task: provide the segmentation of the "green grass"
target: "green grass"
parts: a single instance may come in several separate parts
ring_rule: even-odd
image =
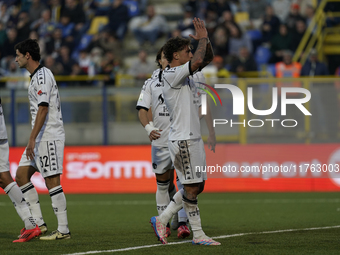
[[[232,235],[242,233],[254,233],[240,236],[219,239],[223,246],[210,247],[194,246],[189,243],[174,245],[163,245],[135,250],[117,252],[117,254],[197,254],[201,255],[228,254],[340,254],[340,228],[322,229],[307,231],[297,231],[265,234],[256,232],[331,226],[340,225],[340,197],[338,193],[222,193],[216,194],[208,193],[199,195],[199,203],[203,228],[207,235],[212,236]],[[0,230],[0,254],[62,254],[91,251],[111,250],[139,246],[159,244],[149,223],[150,217],[156,215],[155,194],[107,194],[103,195],[67,195],[69,225],[73,239],[56,241],[42,241],[35,239],[27,243],[12,243],[18,234],[23,225],[8,197],[0,194],[0,212],[2,220]],[[50,231],[57,229],[57,222],[52,209],[49,195],[40,195],[40,201],[45,221]],[[169,242],[179,242],[174,230],[172,236],[168,238]]]

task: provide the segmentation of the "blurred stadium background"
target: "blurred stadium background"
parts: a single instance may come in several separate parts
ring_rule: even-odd
[[[275,237],[261,237],[256,235],[228,241],[231,253],[292,254],[302,253],[338,254],[338,222],[339,200],[336,192],[340,190],[340,174],[330,169],[340,164],[340,46],[340,0],[332,0],[111,0],[0,0],[0,92],[9,136],[11,173],[14,175],[31,130],[27,90],[30,75],[24,70],[20,70],[14,61],[15,53],[13,47],[19,41],[29,37],[38,39],[42,52],[42,64],[54,71],[60,91],[66,136],[66,143],[62,181],[64,190],[68,195],[69,218],[74,239],[47,248],[53,254],[82,251],[112,249],[149,244],[156,241],[147,223],[148,217],[156,213],[154,199],[156,184],[151,165],[151,150],[147,135],[139,123],[135,106],[143,83],[156,67],[154,60],[158,49],[172,36],[187,36],[194,31],[191,22],[194,16],[205,19],[216,57],[204,71],[207,84],[235,84],[244,92],[252,86],[254,107],[258,109],[269,109],[272,104],[272,87],[303,87],[311,92],[312,98],[305,106],[313,116],[304,116],[297,108],[288,107],[287,116],[282,116],[276,111],[270,116],[253,116],[249,110],[242,116],[233,116],[232,95],[226,90],[217,90],[222,100],[223,106],[210,103],[214,118],[238,121],[253,119],[295,119],[299,124],[293,128],[283,128],[279,123],[273,128],[267,124],[260,128],[238,125],[219,125],[216,129],[217,146],[215,154],[206,149],[208,166],[253,166],[266,165],[295,167],[296,171],[289,173],[275,173],[264,176],[253,173],[216,173],[209,176],[205,191],[220,194],[202,194],[200,198],[203,226],[213,236],[283,229],[300,229],[314,227],[334,226],[334,229],[293,234],[279,234]],[[9,243],[15,236],[21,225],[7,197],[0,196],[1,211],[8,216],[2,227],[9,232],[0,233],[0,240]],[[42,209],[49,224],[55,224],[47,195],[41,195]],[[46,250],[45,246],[34,240],[28,244],[25,254],[36,254]],[[47,193],[43,180],[38,174],[32,179],[39,193]],[[3,245],[4,254],[22,254],[22,249]],[[154,248],[155,254],[176,252],[176,248]],[[188,250],[183,244],[180,251],[211,254],[208,250]],[[131,232],[125,223],[132,219],[135,226]],[[202,126],[203,139],[207,137],[207,129],[203,121]],[[125,236],[135,237],[133,244],[127,243]],[[286,191],[314,193],[269,193]],[[214,253],[221,254],[225,252],[223,247]],[[102,193],[134,193],[107,195]],[[310,166],[300,171],[300,166]],[[144,253],[153,254],[147,248]],[[254,191],[267,193],[250,193]]]

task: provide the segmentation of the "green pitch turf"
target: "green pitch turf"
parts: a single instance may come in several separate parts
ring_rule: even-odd
[[[340,226],[340,193],[222,193],[216,194],[208,193],[199,195],[199,203],[203,228],[207,235],[214,237],[229,236],[219,239],[223,246],[194,246],[190,243],[185,243],[174,245],[144,246],[160,244],[157,240],[149,223],[150,217],[156,215],[155,194],[83,195],[67,195],[69,225],[72,236],[71,240],[43,241],[35,239],[27,243],[12,243],[18,234],[23,225],[8,197],[0,194],[0,212],[1,216],[0,239],[0,254],[68,254],[95,251],[112,251],[103,254],[170,254],[195,254],[199,255],[232,254],[340,254],[340,227],[322,229],[322,227]],[[40,201],[45,221],[49,229],[48,233],[56,229],[57,222],[51,207],[51,202],[48,195],[40,195]],[[167,240],[171,243],[182,241],[178,239],[175,230]],[[135,250],[129,248],[138,246],[143,247]],[[116,249],[128,248],[128,250],[116,251]],[[274,232],[278,230],[284,230],[284,232]]]

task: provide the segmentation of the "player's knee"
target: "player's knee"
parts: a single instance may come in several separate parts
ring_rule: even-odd
[[[168,193],[168,191],[170,184],[170,180],[164,180],[166,181],[158,180],[157,181],[157,191],[161,193]]]
[[[5,172],[0,172],[0,187],[4,189],[7,185],[13,182],[13,178],[11,176],[9,171]]]
[[[49,190],[60,185],[60,176],[59,174],[57,175],[49,176],[45,178],[45,183],[48,190]]]

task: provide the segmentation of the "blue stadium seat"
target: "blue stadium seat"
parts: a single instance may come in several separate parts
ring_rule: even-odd
[[[71,56],[73,59],[77,59],[79,55],[79,52],[82,50],[87,48],[90,43],[92,39],[93,35],[88,34],[84,34],[81,39],[79,44],[74,50]]]
[[[259,46],[256,50],[255,57],[255,61],[256,61],[258,65],[267,64],[271,56],[271,53],[269,49],[265,47]]]
[[[261,39],[262,38],[262,34],[261,31],[257,30],[249,30],[248,29],[247,34],[252,41]]]
[[[123,4],[127,6],[129,10],[129,17],[133,17],[139,15],[140,11],[139,9],[138,2],[133,0],[124,0]]]

